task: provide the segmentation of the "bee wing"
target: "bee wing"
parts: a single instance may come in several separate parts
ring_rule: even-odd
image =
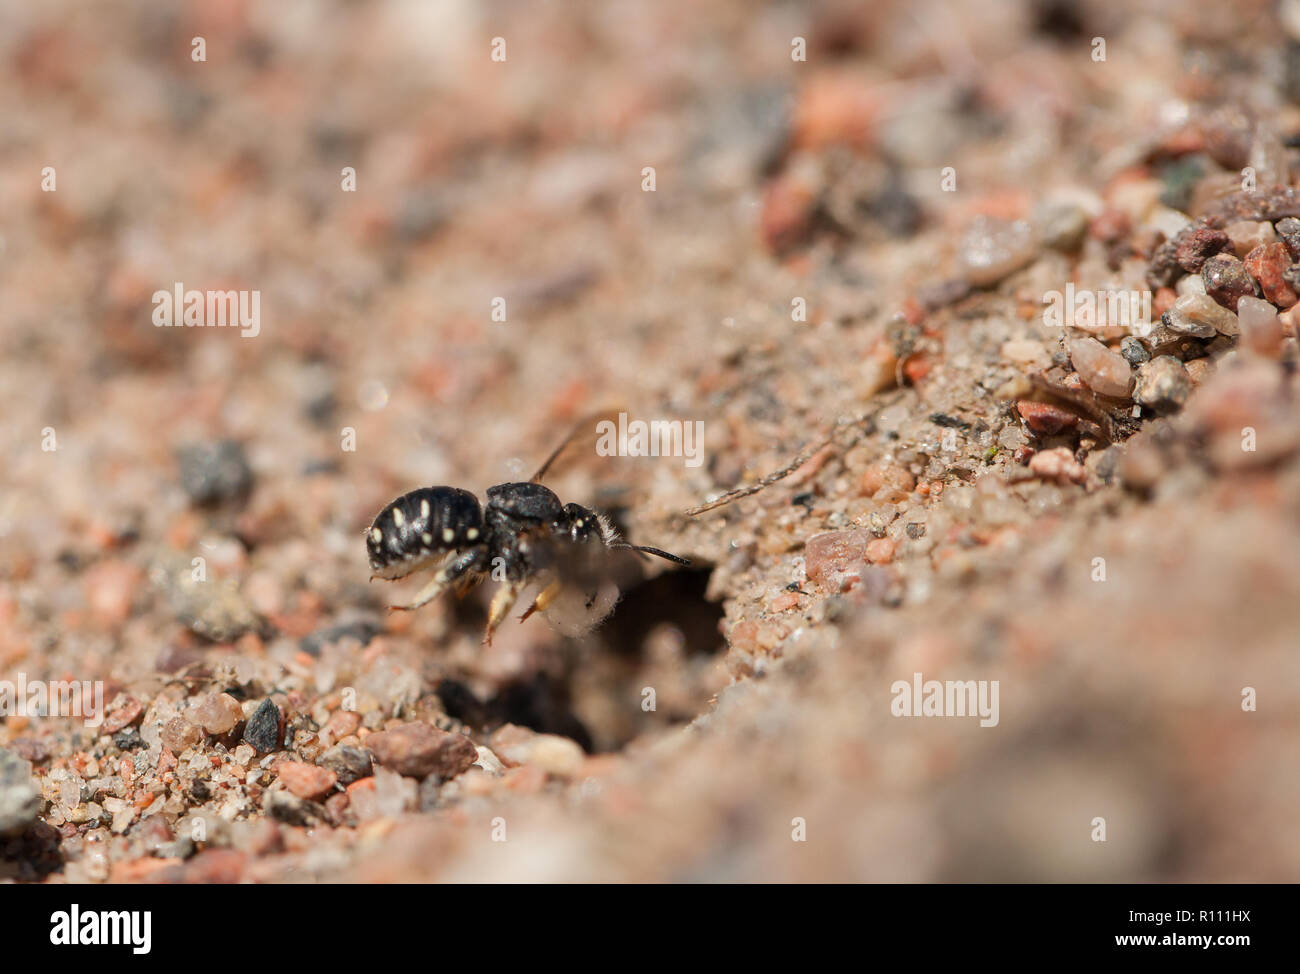
[[[595,453],[595,444],[598,438],[597,425],[605,419],[616,423],[619,412],[626,412],[626,406],[614,406],[586,416],[579,421],[547,458],[529,481],[539,483],[564,452],[574,445],[585,442],[591,446],[591,453]]]

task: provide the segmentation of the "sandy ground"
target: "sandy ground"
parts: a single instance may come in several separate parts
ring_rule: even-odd
[[[1295,326],[1300,166],[1300,4],[1246,2],[1209,12],[1175,2],[839,3],[109,2],[97,4],[0,2],[0,450],[0,878],[45,882],[396,881],[1294,881],[1298,878],[1300,446]],[[425,484],[485,488],[526,477],[578,422],[603,411],[701,426],[702,450],[691,456],[602,456],[585,430],[546,479],[562,498],[607,511],[630,540],[688,556],[689,569],[612,552],[600,569],[622,596],[605,624],[575,637],[536,616],[481,644],[492,586],[391,615],[422,581],[369,582],[364,531],[388,500]],[[256,291],[258,315],[236,328],[158,326],[156,291]],[[1153,307],[1148,331],[1114,317],[1044,322],[1044,308],[1070,284],[1079,292],[1135,292]],[[899,715],[914,680],[970,684],[983,714]],[[46,717],[18,689],[65,681],[99,687],[102,710]],[[685,513],[792,464],[798,468],[764,490],[697,514]]]

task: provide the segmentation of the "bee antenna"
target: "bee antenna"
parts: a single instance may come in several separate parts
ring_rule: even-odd
[[[687,559],[653,547],[633,545],[624,543],[616,543],[608,546],[612,548],[618,548],[629,549],[641,553],[652,554],[669,561],[685,566],[689,566],[692,563]]]

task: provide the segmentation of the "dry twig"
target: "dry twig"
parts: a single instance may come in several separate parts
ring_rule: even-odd
[[[860,426],[868,422],[882,409],[899,401],[904,390],[877,402],[865,412],[854,417],[843,417],[835,422],[830,431],[824,438],[807,447],[785,466],[752,484],[733,489],[685,512],[686,516],[695,516],[728,504],[738,499],[752,495],[788,477],[825,447],[832,444],[841,430]],[[859,429],[859,436],[844,446],[851,446],[867,431]]]

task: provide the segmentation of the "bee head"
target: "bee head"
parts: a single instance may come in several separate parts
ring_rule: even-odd
[[[604,536],[601,521],[596,513],[575,503],[565,505],[561,514],[553,523],[557,533],[576,543],[585,543],[594,539],[600,539]]]

